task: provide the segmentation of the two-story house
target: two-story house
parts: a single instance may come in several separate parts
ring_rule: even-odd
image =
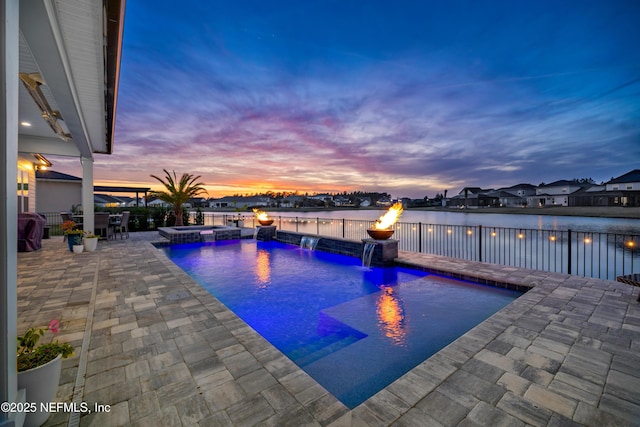
[[[538,206],[569,206],[569,196],[574,193],[582,189],[585,185],[576,181],[560,180],[547,184],[542,184],[536,188],[536,194],[527,198],[528,205],[533,207]]]
[[[492,207],[499,206],[499,199],[496,195],[492,195],[493,189],[488,189],[484,190],[479,187],[465,187],[455,196],[447,200],[447,206],[462,208]]]
[[[609,181],[605,184],[606,192],[618,192],[620,196],[614,196],[613,205],[626,206],[640,206],[640,169],[635,169]]]

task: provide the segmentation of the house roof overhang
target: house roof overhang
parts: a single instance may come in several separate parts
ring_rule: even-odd
[[[20,5],[19,68],[21,83],[19,95],[19,151],[55,155],[90,158],[96,153],[112,154],[124,19],[125,0],[89,0],[80,2],[71,0],[21,0]],[[24,121],[31,125],[23,126]]]

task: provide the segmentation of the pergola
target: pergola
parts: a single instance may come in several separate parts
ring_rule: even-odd
[[[147,194],[150,190],[150,188],[136,187],[130,187],[108,186],[94,186],[94,192],[120,193],[136,193],[136,206],[138,206],[139,193],[144,193],[145,207],[147,207]]]

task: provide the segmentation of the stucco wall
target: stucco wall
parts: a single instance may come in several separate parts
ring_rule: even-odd
[[[58,182],[54,181],[38,180],[36,190],[36,208],[37,212],[53,212],[70,211],[73,206],[81,204],[81,182]]]

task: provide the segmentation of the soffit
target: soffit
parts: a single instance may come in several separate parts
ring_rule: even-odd
[[[20,5],[20,57],[19,72],[24,73],[40,73],[45,83],[39,87],[52,109],[60,112],[62,128],[72,136],[68,142],[54,132],[42,117],[40,110],[27,90],[21,83],[19,102],[19,120],[31,122],[32,127],[19,127],[19,142],[21,151],[26,151],[23,146],[34,140],[40,142],[39,149],[45,144],[48,148],[43,154],[75,155],[90,158],[96,153],[112,153],[111,131],[113,115],[106,110],[114,103],[106,97],[114,97],[113,81],[107,80],[105,54],[107,49],[116,49],[115,61],[119,61],[121,37],[121,24],[119,36],[115,37],[118,46],[106,46],[107,41],[105,7],[102,0],[21,0]],[[121,20],[125,2],[109,1],[106,3],[120,11],[115,15]],[[117,89],[117,74],[115,78]]]

